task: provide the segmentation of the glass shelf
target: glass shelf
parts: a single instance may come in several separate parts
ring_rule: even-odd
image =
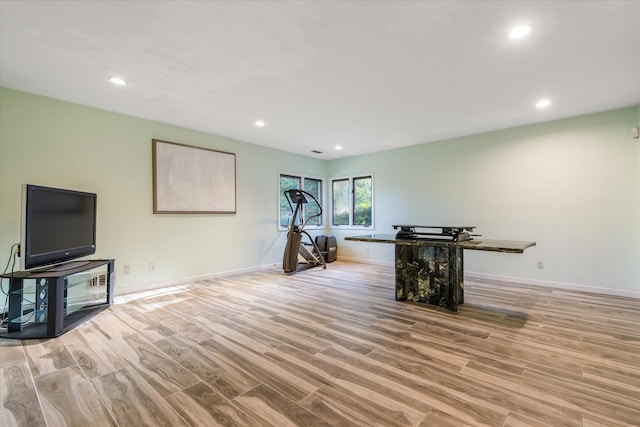
[[[11,338],[40,338],[57,336],[78,324],[93,314],[99,312],[113,303],[113,282],[114,260],[92,260],[83,266],[63,271],[18,272],[1,277],[10,279],[8,320],[8,332],[0,331],[0,336]]]

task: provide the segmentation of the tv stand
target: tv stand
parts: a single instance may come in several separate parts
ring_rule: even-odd
[[[114,259],[104,259],[69,263],[45,271],[22,271],[4,274],[0,277],[9,279],[8,306],[7,318],[8,322],[6,331],[0,328],[0,337],[23,339],[56,337],[77,326],[113,304]]]

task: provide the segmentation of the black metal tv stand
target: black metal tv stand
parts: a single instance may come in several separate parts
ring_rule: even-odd
[[[24,339],[56,337],[73,328],[113,304],[114,259],[101,259],[65,264],[60,267],[56,266],[48,270],[26,271],[15,272],[1,275],[2,278],[9,279],[7,326],[6,331],[0,328],[0,337]]]

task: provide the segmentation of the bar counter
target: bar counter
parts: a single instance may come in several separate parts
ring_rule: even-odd
[[[475,240],[455,241],[443,239],[412,239],[398,238],[394,235],[388,234],[371,234],[369,235],[345,237],[344,240],[391,244],[395,244],[395,263],[396,289],[395,300],[400,301],[409,301],[425,303],[447,308],[452,311],[457,311],[458,305],[464,303],[464,273],[463,250],[476,250],[509,253],[523,253],[525,249],[536,245],[536,242],[522,241],[482,239]]]

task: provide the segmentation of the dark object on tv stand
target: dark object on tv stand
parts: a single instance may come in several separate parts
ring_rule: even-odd
[[[55,265],[40,269],[30,270],[35,273],[58,272],[62,272],[73,269],[79,268],[87,265],[92,261],[73,261],[67,262],[61,264]]]

